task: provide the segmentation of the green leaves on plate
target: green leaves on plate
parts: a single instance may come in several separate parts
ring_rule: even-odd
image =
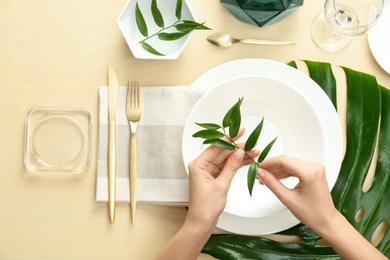
[[[182,21],[184,22],[179,23],[174,26],[178,31],[185,32],[190,32],[193,30],[209,30],[211,29],[207,27],[203,24],[205,23],[198,23],[193,21],[187,20]]]
[[[178,19],[180,20],[182,16],[182,4],[183,6],[182,0],[177,0],[176,4],[175,13],[175,14],[177,18]]]
[[[165,55],[161,53],[156,50],[151,46],[145,42],[144,41],[141,45],[145,50],[153,54],[161,56],[163,56]]]
[[[158,26],[163,28],[164,26],[164,21],[161,13],[157,6],[157,0],[152,0],[151,7],[152,15],[155,22]]]
[[[374,76],[346,68],[342,68],[346,76],[347,90],[347,144],[346,151],[337,181],[331,192],[336,207],[345,217],[369,242],[381,223],[390,223],[390,215],[388,210],[390,189],[390,90],[378,85]],[[283,243],[260,237],[235,235],[212,235],[202,251],[219,259],[286,259],[307,260],[317,259],[330,260],[341,259],[330,246],[320,246],[315,243],[321,238],[304,224],[299,224],[278,234],[301,237],[302,241],[295,243]],[[310,76],[320,85],[332,100],[335,96],[330,93],[336,93],[336,84],[333,84],[333,74],[326,63],[304,61],[309,67]],[[376,163],[375,176],[368,191],[362,189],[372,160],[376,158],[373,155],[379,133],[378,156]],[[388,228],[376,248],[390,259],[390,233]],[[357,213],[364,209],[364,213],[359,219]],[[296,67],[295,62],[288,65]]]
[[[222,126],[214,123],[195,123],[204,129],[193,134],[193,137],[206,139],[202,144],[210,144],[232,151],[236,149],[240,149],[233,139],[237,136],[241,125],[241,107],[244,98],[242,97],[230,108],[223,118]],[[251,151],[258,141],[264,122],[264,117],[257,127],[253,131],[249,137],[245,145],[245,152]],[[256,169],[260,164],[257,162],[246,153],[246,154],[252,161],[248,171],[247,182],[249,194],[252,196],[252,192],[256,176]],[[261,154],[262,158],[261,162],[267,155],[276,140],[276,137],[264,150]],[[228,128],[229,136],[227,133],[226,128]],[[223,133],[219,131],[222,129]]]
[[[136,22],[137,26],[141,34],[146,37],[148,36],[148,31],[146,23],[142,13],[141,12],[137,1],[136,6],[135,12]]]
[[[181,32],[167,33],[163,33],[163,32],[158,34],[158,38],[161,40],[168,41],[173,41],[181,38],[188,34],[188,32]]]
[[[156,36],[161,40],[166,41],[174,41],[182,38],[194,30],[211,30],[202,23],[198,23],[194,21],[188,20],[181,20],[182,14],[182,8],[183,4],[182,0],[177,0],[175,10],[175,15],[178,20],[169,26],[165,26],[164,21],[162,14],[157,5],[157,0],[152,0],[150,9],[152,14],[153,19],[156,25],[162,29],[153,34],[149,35],[148,32],[148,28],[146,22],[137,2],[135,9],[135,13],[136,23],[139,31],[145,38],[140,43],[144,50],[155,55],[163,56],[166,54],[163,54],[158,51],[149,44],[145,43],[147,40]],[[165,31],[173,28],[174,28],[178,31],[174,32],[170,31],[169,32]]]

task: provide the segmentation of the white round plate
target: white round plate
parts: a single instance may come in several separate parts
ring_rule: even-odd
[[[191,85],[210,89],[197,103],[188,118],[183,135],[183,158],[185,166],[202,152],[201,146],[202,140],[193,138],[192,134],[201,129],[194,122],[211,122],[220,123],[225,113],[240,97],[244,96],[244,101],[242,105],[242,125],[247,128],[247,136],[264,116],[264,126],[259,142],[258,148],[262,149],[269,141],[278,136],[277,140],[269,155],[285,154],[309,160],[322,162],[326,166],[328,184],[332,188],[337,178],[342,159],[343,145],[341,127],[337,114],[332,104],[327,96],[317,84],[304,74],[289,66],[275,61],[256,59],[244,59],[226,63],[212,69],[204,74]],[[255,184],[252,199],[248,194],[246,182],[246,168],[238,172],[229,191],[227,207],[221,215],[217,227],[234,233],[250,235],[270,234],[284,230],[299,223],[290,211],[265,187]],[[296,180],[285,180],[286,185],[290,187],[296,185]]]
[[[390,74],[390,35],[389,31],[390,25],[390,0],[384,0],[384,5],[382,13],[379,19],[375,25],[369,30],[368,35],[368,40],[371,51],[374,57],[378,63],[386,72]]]

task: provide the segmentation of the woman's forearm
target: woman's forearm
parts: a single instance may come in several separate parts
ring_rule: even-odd
[[[213,229],[214,225],[210,225],[202,223],[196,223],[196,221],[191,221],[188,218],[182,227],[165,248],[157,258],[159,260],[180,260],[184,259],[189,260],[196,259],[204,246],[210,237]]]
[[[371,244],[346,220],[344,216],[337,212],[334,218],[329,219],[329,223],[325,223],[325,225],[317,230],[315,230],[336,252],[343,260],[361,260],[359,259],[365,260],[369,259],[371,260],[388,259]]]

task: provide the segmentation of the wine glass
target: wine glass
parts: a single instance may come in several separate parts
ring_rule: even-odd
[[[352,40],[352,36],[357,36],[365,34],[376,22],[379,18],[383,9],[384,0],[326,0],[324,6],[324,11],[317,15],[313,21],[311,27],[311,35],[314,42],[321,48],[327,51],[333,52],[341,50],[347,46]]]

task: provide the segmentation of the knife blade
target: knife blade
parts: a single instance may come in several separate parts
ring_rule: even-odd
[[[109,207],[109,218],[111,223],[114,223],[115,219],[116,195],[116,107],[118,92],[118,80],[115,72],[113,68],[109,65],[109,109],[108,115],[109,119],[109,147],[108,156],[108,187],[109,195],[108,193]]]

